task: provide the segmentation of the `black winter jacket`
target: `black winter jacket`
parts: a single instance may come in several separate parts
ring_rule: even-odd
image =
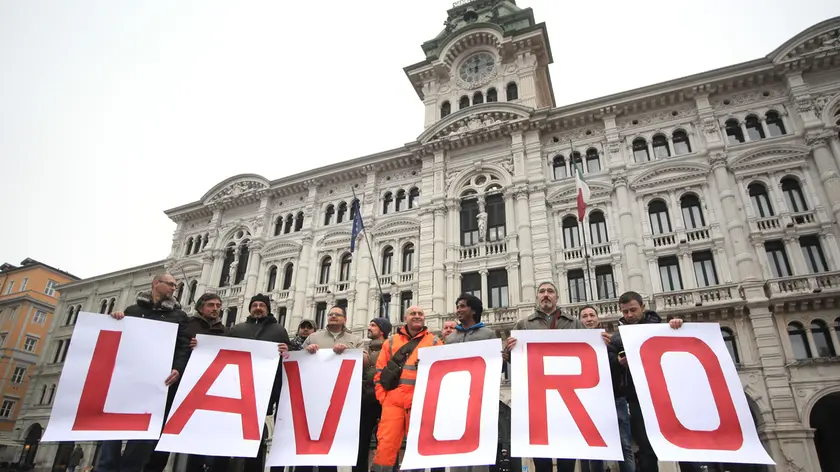
[[[621,365],[618,360],[618,353],[624,351],[622,338],[618,329],[612,335],[608,348],[608,352],[615,396],[617,398],[623,397],[636,398],[635,386],[629,368]],[[662,318],[654,311],[645,311],[642,318],[637,324],[656,324],[662,322]],[[619,321],[619,325],[627,325],[623,317]]]
[[[237,338],[248,339],[278,343],[290,344],[289,336],[285,328],[277,322],[277,318],[270,314],[261,318],[248,317],[245,322],[234,325],[228,332],[228,336]],[[282,384],[282,360],[278,364],[277,370],[269,401],[267,414],[271,415],[278,401]]]
[[[156,304],[152,301],[151,292],[142,292],[137,295],[136,304],[127,307],[124,311],[125,316],[129,316],[179,324],[178,328],[172,369],[177,370],[182,377],[191,352],[189,345],[192,337],[188,334],[187,323],[187,316],[175,300],[166,300]]]
[[[198,334],[222,336],[227,334],[228,330],[221,321],[220,319],[216,319],[211,322],[200,315],[197,314],[189,317],[187,323],[188,327],[187,328],[190,337],[193,338]]]

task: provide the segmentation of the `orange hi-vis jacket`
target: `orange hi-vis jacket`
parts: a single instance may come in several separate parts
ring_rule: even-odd
[[[424,327],[415,337],[423,338],[407,359],[403,367],[398,387],[391,391],[386,391],[380,384],[381,373],[395,352],[414,338],[408,334],[407,328],[403,326],[393,335],[384,342],[376,364],[376,372],[374,377],[376,398],[382,404],[386,396],[392,396],[407,397],[403,403],[406,409],[410,408],[417,375],[418,353],[420,349],[441,344],[437,337],[430,332]]]

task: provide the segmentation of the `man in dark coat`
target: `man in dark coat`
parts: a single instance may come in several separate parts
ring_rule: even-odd
[[[164,417],[167,417],[174,398],[178,382],[185,369],[190,353],[190,338],[187,328],[187,317],[173,296],[177,283],[171,274],[161,274],[154,277],[151,291],[138,293],[136,303],[130,306],[123,312],[115,312],[110,315],[117,320],[130,316],[172,323],[176,323],[178,327],[172,370],[164,382],[169,388]],[[103,441],[99,459],[96,468],[97,472],[144,472],[159,470],[148,465],[157,444],[157,440],[130,440],[126,442],[125,449],[121,455],[122,441]],[[169,453],[161,453],[168,457]]]
[[[375,396],[374,377],[376,370],[376,363],[384,342],[390,333],[393,326],[387,318],[379,317],[370,321],[367,331],[367,335],[370,340],[368,347],[369,364],[365,367],[362,388],[362,404],[360,418],[360,425],[359,448],[357,458],[357,464],[352,468],[352,472],[366,472],[370,470],[369,463],[371,437],[381,415],[381,405]]]

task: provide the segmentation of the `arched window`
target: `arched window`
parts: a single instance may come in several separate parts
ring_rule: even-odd
[[[754,115],[749,115],[745,120],[745,125],[747,132],[748,137],[750,141],[755,141],[766,138],[760,121],[758,117]]]
[[[689,229],[697,229],[705,227],[705,223],[700,203],[698,197],[692,194],[688,194],[681,197],[680,204],[685,227]]]
[[[186,245],[186,249],[184,254],[185,256],[189,256],[191,254],[193,246],[193,239],[191,236],[187,241]]]
[[[197,284],[198,284],[197,280],[193,280],[190,284],[189,293],[188,303],[192,305],[195,301],[195,298],[197,290]]]
[[[100,314],[107,314],[108,300],[106,299],[102,299],[100,305]]]
[[[225,250],[225,256],[223,262],[219,285],[219,287],[224,287],[229,285],[233,282],[230,279],[230,269],[235,259],[235,247],[234,243],[229,243]]]
[[[754,208],[758,217],[762,218],[769,217],[774,215],[773,209],[768,196],[765,186],[758,182],[754,182],[748,185],[748,192]]]
[[[672,231],[669,219],[667,205],[661,200],[653,200],[650,204],[648,209],[651,227],[653,234],[657,235],[660,234],[669,233]]]
[[[606,223],[604,214],[600,211],[593,211],[589,214],[590,234],[590,239],[592,244],[603,244],[609,242]]]
[[[234,285],[237,285],[243,282],[247,273],[247,271],[250,253],[249,250],[249,242],[246,240],[240,244],[239,249],[239,257],[235,277]]]
[[[674,148],[674,154],[679,155],[688,154],[692,152],[690,142],[688,136],[686,132],[681,130],[675,131],[672,137]]]
[[[725,327],[721,327],[721,332],[723,339],[732,359],[735,364],[739,364],[740,360],[735,338],[734,334],[731,329]]]
[[[266,288],[266,292],[271,292],[275,290],[276,286],[278,271],[277,266],[273,265],[269,268],[268,277],[268,282]]]
[[[287,234],[291,232],[293,227],[294,218],[292,214],[288,214],[285,219],[284,234]]]
[[[599,172],[601,169],[599,155],[597,149],[593,148],[589,148],[586,152],[586,171],[590,173]]]
[[[564,156],[558,155],[553,158],[552,163],[553,174],[554,180],[559,180],[568,177],[568,173]]]
[[[416,208],[419,203],[419,190],[417,187],[413,187],[409,190],[408,209]]]
[[[637,138],[632,142],[632,146],[634,158],[635,162],[639,163],[644,162],[650,161],[650,156],[646,140],[643,138]]]
[[[413,262],[415,249],[413,244],[409,243],[403,248],[402,261],[402,272],[411,272],[413,269]]]
[[[330,204],[326,207],[324,214],[324,225],[326,226],[331,224],[332,222],[332,218],[335,212],[335,210],[334,205]]]
[[[765,122],[767,126],[770,137],[779,136],[786,134],[786,130],[783,122],[780,116],[777,112],[773,111],[768,111],[765,116]]]
[[[806,331],[801,323],[797,322],[790,322],[787,327],[788,336],[795,359],[800,360],[807,359],[812,357],[811,349],[807,339]]]
[[[478,204],[476,198],[470,198],[461,200],[460,220],[461,246],[469,246],[477,244],[479,241],[478,235],[479,231],[477,217],[479,210]]]
[[[115,306],[115,298],[111,298],[109,301],[108,307],[107,310],[107,314],[113,313]]]
[[[789,177],[781,179],[781,186],[786,198],[786,200],[789,210],[793,213],[797,213],[807,211],[808,207],[805,201],[804,196],[799,183],[796,179]]]
[[[394,253],[392,246],[386,246],[382,253],[382,261],[380,271],[382,275],[387,275],[391,274],[392,270],[393,253]]]
[[[578,219],[572,216],[563,217],[562,223],[564,246],[567,249],[572,249],[580,246],[580,240],[578,228]]]
[[[387,214],[391,209],[391,206],[393,202],[393,196],[391,192],[386,192],[384,196],[383,197],[383,214]]]
[[[832,341],[828,327],[824,321],[820,320],[813,320],[811,323],[811,331],[814,342],[814,346],[816,350],[816,357],[834,357],[836,354]]]
[[[183,292],[185,287],[184,282],[180,282],[177,287],[175,297],[176,300],[180,302],[182,301]]]
[[[350,213],[349,218],[351,222],[355,219],[357,211],[359,210],[359,201],[358,199],[354,199],[351,203],[350,209]]]
[[[737,119],[732,118],[725,122],[725,131],[727,138],[727,142],[730,144],[736,144],[745,142],[744,134]]]
[[[293,263],[288,263],[285,268],[283,277],[282,290],[288,290],[291,288],[293,281],[294,267]]]
[[[445,101],[441,106],[440,111],[440,117],[443,118],[451,114],[451,105],[449,101]]]
[[[583,167],[583,160],[579,151],[575,151],[570,154],[570,167],[572,175],[576,174],[575,173],[577,168],[580,168],[583,173],[585,170]]]
[[[208,243],[209,239],[209,234],[205,233],[202,243],[202,249],[204,249]]]
[[[278,216],[275,221],[274,226],[274,236],[277,236],[281,234],[283,229],[283,218],[282,216]]]
[[[490,242],[504,240],[506,235],[506,219],[504,198],[501,193],[495,193],[487,196],[486,201],[485,210],[487,214],[487,229],[486,240]]]
[[[294,231],[297,232],[301,230],[303,225],[304,214],[301,210],[300,212],[298,212],[295,218],[295,226]]]
[[[345,221],[345,217],[347,212],[347,206],[346,202],[342,202],[338,205],[338,209],[336,219],[336,223],[341,223]]]
[[[343,282],[349,280],[350,276],[352,257],[351,253],[347,253],[342,256],[339,277],[339,281]]]
[[[518,85],[514,82],[510,82],[506,87],[506,93],[507,101],[512,101],[518,99]]]
[[[498,94],[496,89],[494,88],[490,88],[487,92],[487,103],[496,102],[498,101]]]
[[[52,384],[49,389],[48,392],[47,404],[51,404],[53,402],[54,396],[56,389],[56,384]]]
[[[331,257],[327,256],[322,261],[320,266],[319,279],[319,284],[325,284],[329,283],[330,278],[331,262]]]
[[[669,145],[667,139],[664,135],[655,135],[652,140],[652,145],[655,159],[662,159],[670,157],[670,152]]]
[[[397,193],[396,195],[395,204],[395,212],[398,212],[402,210],[406,199],[406,194],[404,190],[400,189]]]
[[[478,91],[474,93],[473,98],[473,102],[472,100],[473,105],[476,105],[484,103],[484,97],[482,92]]]
[[[39,404],[44,404],[45,402],[47,391],[47,386],[45,383],[42,387]]]
[[[459,109],[464,109],[469,107],[470,105],[470,100],[468,96],[462,96],[459,101]]]

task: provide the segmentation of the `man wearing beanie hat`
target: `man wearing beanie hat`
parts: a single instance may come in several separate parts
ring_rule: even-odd
[[[390,333],[392,328],[391,322],[386,318],[381,317],[372,319],[367,330],[367,335],[370,341],[368,345],[369,363],[364,372],[359,445],[357,463],[353,468],[353,472],[369,472],[369,462],[370,444],[373,431],[381,415],[381,405],[375,396],[374,378],[376,371],[376,363],[382,348],[383,343]]]
[[[257,294],[251,298],[249,305],[249,315],[246,320],[233,326],[229,332],[229,336],[239,338],[273,342],[278,343],[280,352],[289,350],[290,339],[286,330],[271,313],[270,305],[271,301],[267,295]],[[243,472],[263,472],[265,467],[265,442],[267,434],[267,429],[262,439],[257,457],[245,459]],[[268,406],[268,415],[272,414],[278,400],[282,383],[282,375],[281,363],[278,363],[277,371]]]
[[[497,337],[495,333],[492,329],[488,328],[480,321],[483,310],[482,300],[470,294],[462,294],[456,301],[456,314],[459,321],[455,331],[447,336],[444,340],[444,344],[449,344],[474,341],[493,339]]]

